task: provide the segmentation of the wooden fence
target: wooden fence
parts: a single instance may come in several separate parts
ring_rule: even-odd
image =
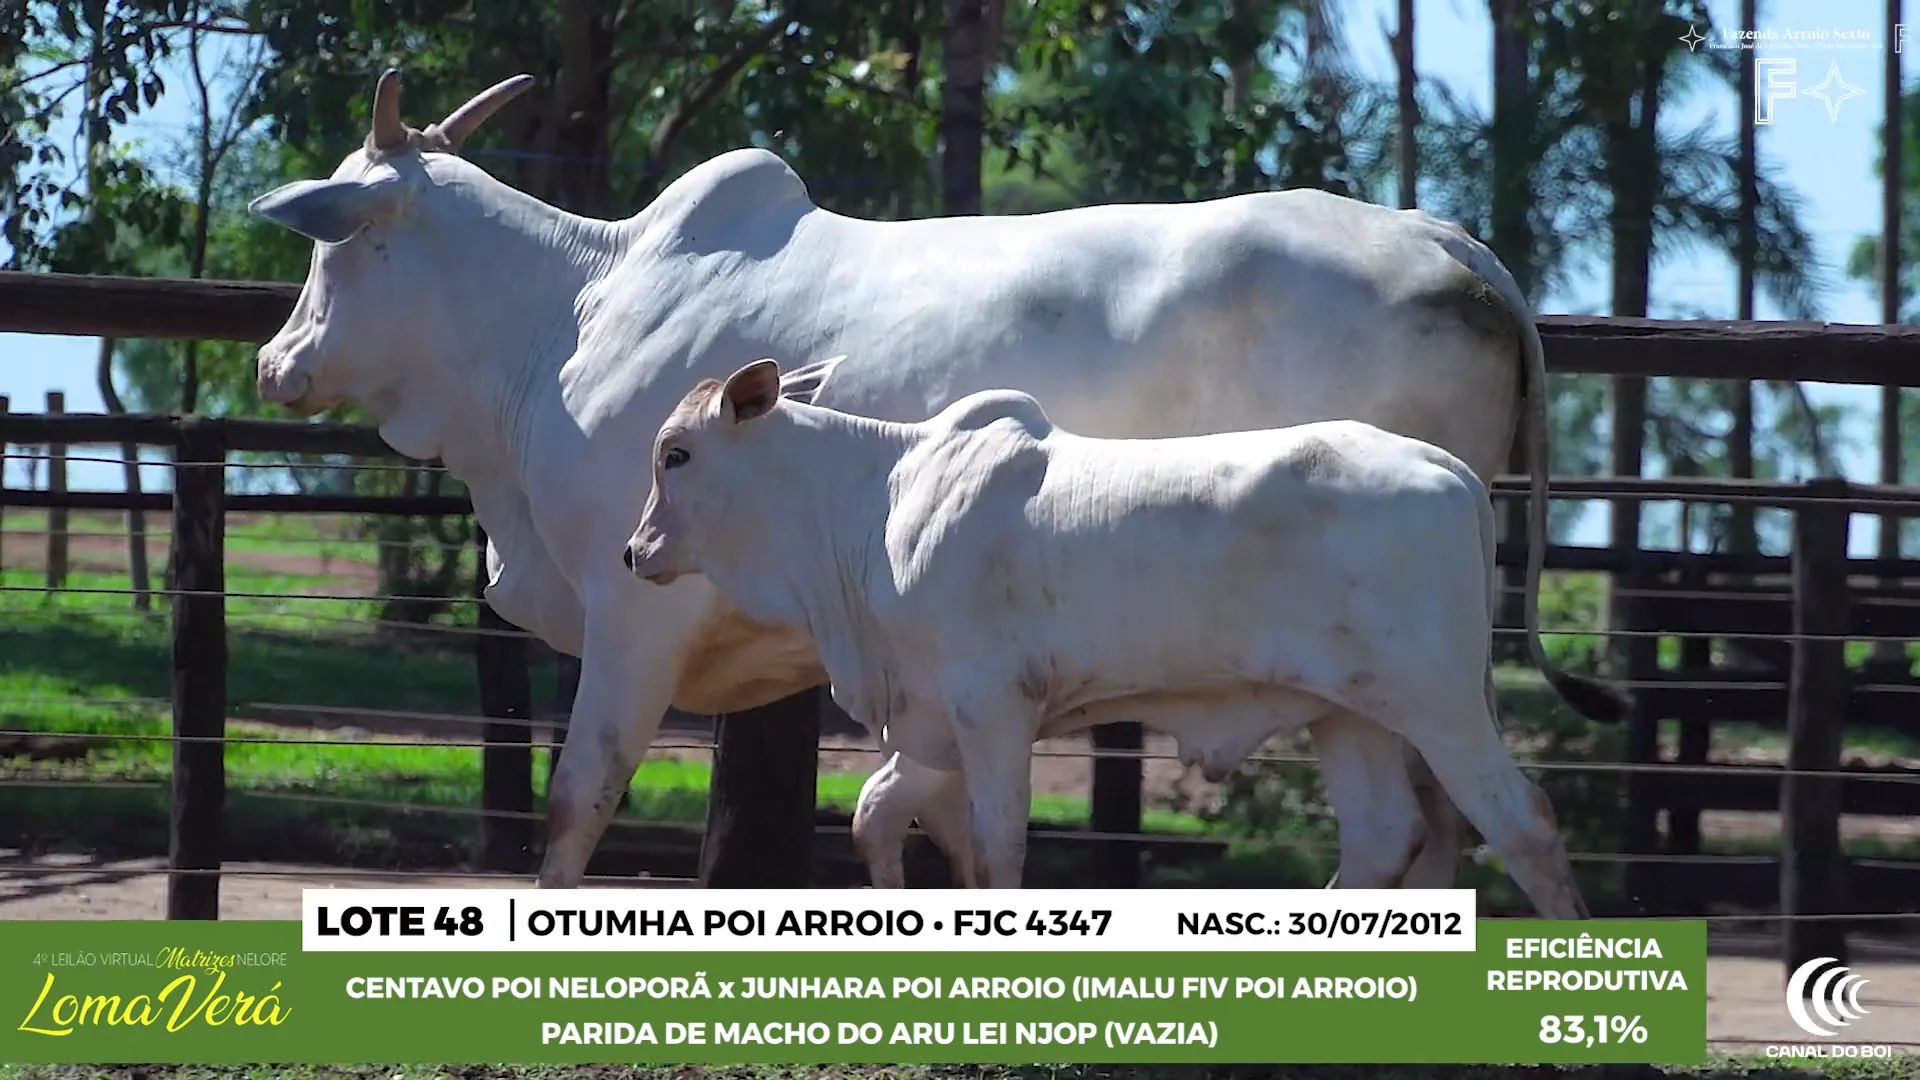
[[[1911,678],[1864,683],[1845,663],[1847,635],[1920,636],[1920,606],[1894,582],[1920,578],[1920,561],[1846,558],[1850,513],[1920,514],[1920,488],[1662,478],[1555,478],[1553,497],[1705,503],[1741,501],[1793,511],[1791,557],[1555,547],[1547,555],[1549,569],[1608,572],[1636,594],[1624,634],[1667,634],[1697,645],[1711,638],[1772,637],[1779,662],[1741,678],[1645,666],[1623,673],[1638,695],[1628,734],[1627,858],[1646,857],[1637,882],[1659,904],[1699,891],[1700,875],[1654,875],[1657,856],[1699,853],[1698,814],[1709,809],[1779,810],[1787,821],[1777,888],[1783,914],[1844,914],[1870,894],[1915,888],[1912,868],[1850,864],[1840,849],[1841,814],[1920,815],[1920,788],[1904,770],[1842,769],[1839,734],[1847,721],[1920,732]],[[169,511],[173,518],[173,870],[210,871],[220,866],[226,676],[222,520],[229,511],[463,516],[472,510],[463,497],[227,493],[219,464],[233,451],[275,451],[397,459],[372,429],[348,425],[259,420],[0,413],[0,444],[158,446],[174,451],[174,493],[0,491],[0,506]],[[1920,327],[1541,317],[1551,370],[1614,375],[1920,384]],[[812,859],[814,754],[795,753],[796,739],[817,740],[818,715],[802,708],[792,724],[718,724],[714,794],[701,864],[709,885],[804,885]],[[0,274],[0,331],[258,341],[280,327],[298,290],[296,286]],[[482,713],[503,721],[484,730],[483,799],[488,811],[484,862],[520,871],[532,844],[531,729],[531,707],[524,637],[479,635]],[[1098,742],[1093,828],[1105,832],[1139,833],[1140,759],[1137,725],[1117,726],[1119,733]],[[1786,727],[1789,747],[1785,768],[1707,769],[1707,735],[1713,721],[1746,720]],[[217,875],[185,872],[170,877],[169,917],[211,918],[217,910]],[[1846,955],[1840,921],[1789,921],[1789,956]],[[1141,845],[1122,845],[1102,875],[1115,884],[1138,880]],[[1663,718],[1683,722],[1677,760],[1662,764],[1657,727]],[[1501,477],[1494,485],[1499,498],[1526,497],[1524,480]],[[1503,544],[1502,564],[1522,565],[1524,550]],[[729,805],[730,785],[754,794]],[[506,625],[481,605],[484,626]],[[1655,820],[1669,814],[1664,843]]]

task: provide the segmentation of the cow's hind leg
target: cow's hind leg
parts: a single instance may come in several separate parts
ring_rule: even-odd
[[[1339,869],[1329,888],[1400,888],[1423,844],[1426,828],[1403,755],[1401,740],[1385,728],[1350,711],[1341,710],[1313,722],[1309,728],[1330,801],[1339,824]]]
[[[1037,721],[1033,703],[1013,694],[988,695],[955,696],[947,709],[960,758],[970,811],[969,820],[975,867],[982,886],[992,889],[1019,888],[1022,883],[1032,787],[1031,760]]]
[[[1544,918],[1585,918],[1589,915],[1572,873],[1549,798],[1516,767],[1501,739],[1483,694],[1456,695],[1457,704],[1438,712],[1430,700],[1420,703],[1422,714],[1444,719],[1431,725],[1413,721],[1403,733],[1423,755],[1456,804],[1506,864],[1507,870]]]
[[[1400,886],[1411,889],[1447,889],[1455,886],[1469,823],[1422,756],[1407,741],[1396,740],[1403,753],[1406,768],[1418,804],[1425,838]]]
[[[1417,803],[1423,841],[1398,886],[1410,889],[1448,889],[1455,885],[1468,822],[1425,761],[1408,742],[1393,736],[1396,743],[1403,751],[1410,782]],[[1343,887],[1342,873],[1337,869],[1324,887],[1329,889]]]

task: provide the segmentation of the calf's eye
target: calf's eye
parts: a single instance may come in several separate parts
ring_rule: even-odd
[[[689,452],[682,447],[671,447],[664,451],[661,457],[661,465],[663,469],[673,469],[685,464],[690,458]]]

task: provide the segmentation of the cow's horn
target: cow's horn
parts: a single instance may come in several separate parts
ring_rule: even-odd
[[[396,149],[407,144],[409,140],[408,133],[400,117],[399,106],[400,71],[396,68],[388,68],[381,76],[376,87],[372,111],[372,140],[375,147],[384,150]]]
[[[521,74],[502,81],[477,95],[451,113],[436,127],[452,149],[457,150],[470,135],[495,112],[534,83],[534,77],[529,74]]]

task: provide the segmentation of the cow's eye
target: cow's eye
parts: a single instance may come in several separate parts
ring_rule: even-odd
[[[689,452],[682,447],[672,447],[665,450],[661,457],[661,468],[666,469],[673,469],[685,464],[690,458]]]

